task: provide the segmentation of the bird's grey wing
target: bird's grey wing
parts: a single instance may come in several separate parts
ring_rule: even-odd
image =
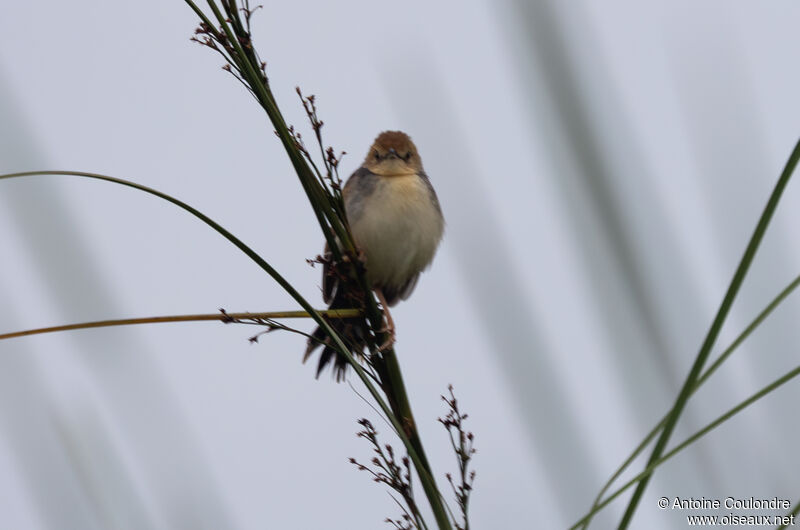
[[[376,183],[373,173],[361,166],[348,179],[342,191],[344,198],[346,215],[349,222],[354,222],[363,214],[364,199],[374,191]],[[323,299],[329,305],[335,297],[340,282],[330,264],[333,257],[328,244],[326,243],[323,256],[324,260],[322,283]]]
[[[342,192],[344,197],[345,209],[348,221],[351,225],[359,220],[363,214],[366,199],[375,191],[378,180],[372,172],[362,166],[358,169],[350,176],[345,185]]]

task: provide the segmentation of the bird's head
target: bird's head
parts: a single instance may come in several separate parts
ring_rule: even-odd
[[[422,171],[421,159],[414,144],[408,135],[399,131],[384,131],[376,138],[363,164],[370,172],[383,176],[394,176],[411,175]]]

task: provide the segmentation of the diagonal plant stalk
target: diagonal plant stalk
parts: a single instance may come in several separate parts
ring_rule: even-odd
[[[632,486],[650,476],[656,468],[705,435],[747,407],[778,388],[800,374],[800,366],[798,366],[726,412],[663,455],[654,461],[648,463],[645,469],[622,486],[600,503],[591,511],[573,525],[569,530],[575,530],[586,522],[598,511],[604,507]]]
[[[365,312],[378,344],[387,342],[388,336],[383,328],[383,315],[377,304],[358,259],[357,251],[342,211],[335,196],[327,193],[306,161],[280,111],[270,89],[264,66],[252,44],[249,26],[242,23],[239,8],[235,0],[222,0],[222,11],[214,0],[206,1],[218,24],[219,30],[193,0],[184,0],[202,22],[199,33],[205,34],[219,46],[212,46],[224,56],[240,81],[246,85],[267,114],[288,155],[311,204],[330,249],[337,260],[341,262],[341,252],[347,255],[355,270],[356,276],[364,293],[369,293],[365,300]],[[382,388],[393,412],[400,422],[409,452],[418,456],[413,460],[424,489],[439,527],[449,530],[451,526],[418,432],[394,348],[390,347],[374,357]]]
[[[696,386],[700,374],[745,277],[783,192],[800,158],[800,140],[795,146],[775,186],[743,255],[727,291],[689,373],[680,391],[648,461],[648,468],[660,459],[692,391]],[[650,476],[649,472],[641,478],[620,522],[619,528],[624,529],[628,527],[649,481]]]
[[[341,258],[336,240],[337,235],[346,250],[355,252],[355,249],[339,217],[334,214],[331,203],[324,193],[295,142],[269,88],[268,81],[261,62],[256,56],[251,44],[249,32],[239,32],[235,34],[229,23],[239,19],[239,9],[234,1],[224,3],[227,17],[222,14],[214,1],[209,0],[208,3],[220,25],[221,31],[216,29],[214,24],[192,0],[184,0],[201,20],[210,35],[219,41],[228,43],[227,55],[223,54],[229,64],[233,64],[241,74],[240,80],[246,85],[267,114],[288,155],[298,177],[308,197],[327,242],[337,258]],[[241,41],[247,42],[248,51],[246,53]]]
[[[705,382],[758,327],[800,284],[800,274],[780,292],[723,352],[701,376],[691,394],[692,396]],[[629,456],[612,475],[602,488],[598,494],[589,510],[589,514],[595,513],[606,492],[629,466],[656,436],[667,420],[669,413],[667,413],[639,444]],[[586,529],[591,521],[591,515],[587,515],[588,519],[582,524],[582,528]]]

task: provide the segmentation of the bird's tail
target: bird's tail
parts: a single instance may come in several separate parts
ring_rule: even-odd
[[[333,374],[337,382],[343,381],[347,371],[348,365],[347,359],[333,347],[333,342],[329,335],[321,328],[317,327],[308,340],[303,362],[306,362],[318,347],[323,347],[319,360],[316,375],[317,379],[329,363],[333,360]],[[367,345],[367,335],[369,333],[364,316],[348,318],[331,318],[323,317],[349,348],[351,353],[355,356],[362,356]],[[328,309],[347,309],[357,307],[353,296],[339,295],[337,292]]]

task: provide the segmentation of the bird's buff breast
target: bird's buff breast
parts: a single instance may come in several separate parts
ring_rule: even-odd
[[[367,273],[370,282],[376,286],[400,286],[431,263],[443,233],[443,220],[427,184],[417,175],[379,177],[374,190],[368,196],[361,198],[363,208],[358,219],[351,219],[351,228],[357,244],[365,254]]]

